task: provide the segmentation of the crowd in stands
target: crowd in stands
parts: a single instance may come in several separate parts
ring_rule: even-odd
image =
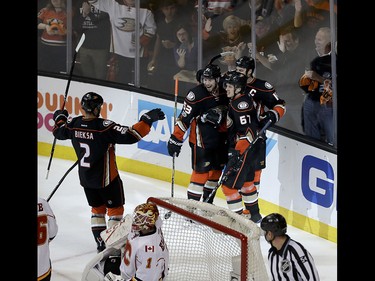
[[[114,82],[135,85],[136,56],[139,56],[139,82],[141,87],[173,95],[176,75],[182,71],[187,71],[193,73],[207,64],[213,56],[225,51],[233,51],[232,55],[221,58],[216,62],[223,72],[235,69],[235,60],[244,55],[256,57],[256,66],[255,75],[270,82],[278,91],[278,95],[287,101],[288,107],[286,115],[278,126],[302,134],[329,144],[333,144],[334,124],[331,79],[332,81],[331,52],[336,55],[336,39],[332,39],[330,24],[330,0],[241,0],[213,1],[177,0],[127,0],[38,0],[38,70],[54,73],[69,73],[66,47],[74,49],[84,32],[86,37],[85,41],[77,56],[75,75],[101,80],[107,80],[108,62],[112,56],[117,60],[117,72]],[[181,97],[198,82],[193,79],[183,81],[178,93]],[[67,21],[69,12],[72,16],[72,32],[67,32]],[[72,46],[67,45],[68,34],[72,34]],[[198,65],[198,53],[202,51],[202,65]],[[136,9],[139,5],[139,20],[136,21]],[[198,45],[198,38],[202,39],[202,50]],[[66,10],[68,6],[73,7],[71,11]],[[333,13],[336,17],[336,3]],[[201,25],[198,19],[202,14]],[[197,12],[202,7],[202,13]]]

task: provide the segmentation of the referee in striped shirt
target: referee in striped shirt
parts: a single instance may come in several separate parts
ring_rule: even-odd
[[[300,280],[319,281],[320,279],[312,256],[305,248],[302,244],[292,239],[286,234],[287,230],[287,224],[285,219],[281,214],[275,213],[271,213],[262,219],[260,226],[265,233],[265,240],[272,245],[268,253],[268,259],[271,275],[273,281],[295,281]]]

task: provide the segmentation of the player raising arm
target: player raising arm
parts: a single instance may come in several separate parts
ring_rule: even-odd
[[[91,207],[91,226],[93,235],[97,245],[97,252],[104,251],[105,246],[99,234],[107,228],[105,215],[108,215],[108,228],[117,223],[122,219],[124,210],[125,198],[123,184],[118,171],[115,152],[115,144],[133,144],[139,141],[149,133],[153,122],[164,119],[165,115],[160,108],[154,109],[142,115],[139,122],[131,126],[126,126],[118,124],[110,120],[104,119],[99,117],[103,102],[103,98],[98,94],[93,92],[88,92],[82,97],[81,106],[85,115],[69,118],[67,110],[57,110],[54,114],[55,125],[53,129],[53,134],[57,139],[62,140],[70,139],[78,159],[79,163],[78,168],[80,183],[84,190],[88,203]]]
[[[286,103],[284,100],[279,98],[274,87],[268,81],[254,77],[255,62],[253,58],[247,56],[243,56],[236,60],[236,71],[245,74],[247,77],[247,86],[246,91],[250,97],[251,97],[257,112],[258,125],[258,131],[270,120],[272,121],[272,125],[278,122],[284,115],[286,111]],[[261,176],[262,169],[266,167],[266,134],[256,143],[257,156],[258,157],[256,167],[254,183],[259,193]]]

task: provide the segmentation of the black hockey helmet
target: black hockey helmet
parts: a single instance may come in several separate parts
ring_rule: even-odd
[[[277,213],[271,213],[262,219],[260,226],[262,230],[272,232],[275,236],[279,236],[284,235],[287,231],[287,224],[285,219],[281,214]]]
[[[93,113],[95,109],[96,108],[97,108],[99,113],[100,113],[100,110],[103,103],[104,102],[102,97],[98,94],[94,92],[88,92],[82,97],[81,102],[81,107],[87,112]]]
[[[253,74],[253,72],[255,68],[255,63],[253,58],[251,57],[246,56],[242,56],[236,60],[236,66],[239,67],[245,68],[248,72],[251,68]]]
[[[214,64],[208,64],[204,69],[202,74],[201,77],[203,77],[213,79],[221,77],[221,71],[219,66]]]
[[[204,69],[199,69],[196,73],[196,78],[197,82],[201,83],[201,77],[203,73]]]
[[[233,85],[235,89],[235,93],[242,92],[244,91],[247,83],[247,76],[239,72],[235,71],[230,71],[225,74],[224,82],[223,86],[226,87],[227,84],[229,84]],[[237,89],[240,89],[240,91],[237,91]]]

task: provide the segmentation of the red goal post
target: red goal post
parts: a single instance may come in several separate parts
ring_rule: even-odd
[[[263,232],[256,224],[247,218],[233,212],[228,209],[199,201],[170,197],[161,198],[149,197],[147,201],[155,203],[158,207],[163,222],[162,229],[170,255],[170,262],[168,280],[177,281],[184,280],[221,281],[251,281],[265,281],[269,279],[267,271],[261,250],[260,242]]]

